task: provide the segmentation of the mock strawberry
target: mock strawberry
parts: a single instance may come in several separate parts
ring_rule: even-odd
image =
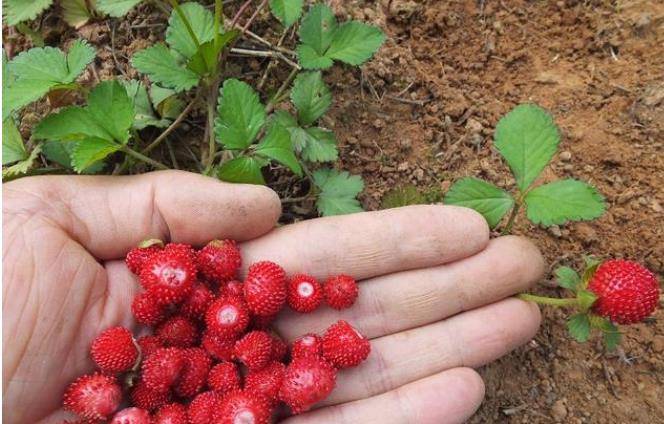
[[[193,346],[198,339],[198,328],[192,321],[182,316],[176,315],[161,323],[155,330],[155,334],[160,340],[163,346],[168,347],[177,347],[184,348]]]
[[[177,254],[186,256],[188,258],[195,264],[196,256],[196,252],[192,246],[188,244],[182,243],[169,243],[164,246],[164,251]]]
[[[222,297],[214,301],[206,313],[205,319],[208,331],[222,338],[234,338],[241,334],[248,326],[250,319],[249,312],[245,303],[242,299],[235,297]]]
[[[232,391],[240,389],[241,383],[240,375],[236,364],[229,362],[221,362],[214,366],[210,371],[208,378],[208,386],[213,390],[222,395]]]
[[[143,292],[134,297],[131,307],[132,313],[138,323],[148,326],[154,326],[166,318],[166,306],[159,304],[156,298],[147,292]]]
[[[657,278],[653,273],[638,263],[625,260],[607,260],[598,267],[587,286],[588,290],[594,293],[598,297],[591,309],[598,315],[603,316],[618,324],[631,324],[640,322],[654,312],[659,301],[660,290]]]
[[[306,356],[293,360],[286,369],[279,393],[279,399],[288,405],[292,410],[295,415],[308,410],[316,403],[324,399],[331,393],[335,386],[336,382],[336,370],[322,358],[310,356]]]
[[[158,409],[155,415],[151,424],[188,424],[187,409],[183,404],[177,403],[170,403],[172,404],[165,405]]]
[[[241,258],[240,251],[235,241],[231,240],[213,240],[198,252],[196,258],[199,270],[206,278],[220,282],[226,281],[234,278],[241,265]]]
[[[132,249],[127,253],[125,261],[130,271],[135,274],[139,275],[144,263],[152,256],[163,248],[163,241],[156,239],[150,239],[142,242],[136,247]]]
[[[237,297],[244,298],[244,288],[242,282],[236,280],[232,280],[227,283],[221,286],[221,295],[226,296],[233,296]]]
[[[187,413],[189,421],[189,424],[208,424],[212,423],[221,402],[222,397],[213,391],[208,391],[198,394],[192,401],[188,407]]]
[[[355,279],[347,275],[337,275],[329,278],[326,282],[323,289],[325,301],[331,307],[339,310],[347,308],[353,305],[358,296],[359,290]]]
[[[98,420],[107,419],[112,413],[116,411],[120,404],[122,396],[121,388],[114,377],[101,374],[101,372],[82,376],[69,385],[64,395],[63,405],[65,409],[75,413],[86,419],[93,420]]]
[[[281,362],[285,357],[288,352],[288,345],[278,336],[274,334],[271,334],[272,341],[272,345],[271,360]]]
[[[310,333],[304,335],[293,341],[291,348],[291,355],[292,359],[308,356],[318,357],[322,355],[322,345],[321,338],[315,334]]]
[[[149,412],[144,409],[139,408],[135,407],[131,407],[123,409],[115,414],[109,424],[153,424],[150,416]]]
[[[206,331],[203,335],[201,345],[212,358],[222,361],[228,361],[232,360],[234,347],[236,339],[232,338],[220,337]]]
[[[171,401],[171,395],[170,391],[163,393],[157,392],[147,387],[144,381],[140,380],[132,389],[130,393],[130,398],[133,405],[137,407],[151,411],[157,409]]]
[[[180,314],[190,319],[196,320],[200,320],[204,319],[205,313],[216,297],[213,292],[204,284],[200,282],[194,284],[190,293],[183,301],[180,306]]]
[[[287,301],[290,307],[297,312],[306,313],[311,312],[317,308],[322,303],[322,289],[320,284],[314,277],[303,274],[297,274],[290,279],[287,286],[288,292],[287,297]]]
[[[244,291],[245,299],[250,310],[255,314],[261,316],[267,316],[276,314],[281,310],[286,300],[287,293],[285,271],[278,265],[272,262],[265,261],[256,263],[250,266],[244,284]]]
[[[272,338],[268,333],[261,331],[253,331],[248,333],[235,343],[234,352],[235,357],[251,370],[258,370],[264,367],[270,362],[272,355]]]
[[[337,368],[344,368],[356,366],[365,360],[369,355],[371,348],[369,340],[359,333],[357,330],[344,320],[340,320],[328,328],[322,338],[321,344],[323,357],[331,364]]]
[[[273,361],[263,368],[257,371],[252,371],[248,373],[245,379],[245,389],[261,393],[267,397],[272,402],[276,400],[284,377],[286,367],[283,363]]]
[[[166,393],[179,377],[185,365],[185,360],[182,349],[172,348],[160,348],[144,360],[142,366],[142,378],[148,388],[160,393]]]
[[[160,348],[164,347],[158,337],[154,336],[143,336],[137,339],[138,346],[139,346],[142,358],[144,360],[153,353]]]
[[[196,269],[193,261],[183,249],[173,249],[169,250],[167,248],[155,254],[145,263],[140,275],[140,283],[157,301],[160,304],[176,303],[182,301],[189,294],[196,279]]]
[[[224,397],[219,406],[214,422],[216,424],[238,424],[242,423],[261,424],[269,424],[272,412],[269,400],[259,393],[243,390],[245,391],[237,391],[230,393]]]
[[[91,355],[93,360],[102,371],[108,373],[120,373],[130,370],[135,364],[138,357],[138,350],[136,346],[131,332],[127,329],[123,327],[112,327],[102,332],[93,342],[91,346]]]
[[[175,394],[181,397],[191,397],[197,394],[205,385],[212,364],[212,360],[203,348],[190,348],[183,350],[182,354],[185,360],[185,364],[175,384],[174,389]]]

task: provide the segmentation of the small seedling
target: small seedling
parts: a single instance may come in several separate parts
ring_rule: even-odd
[[[596,219],[605,212],[604,199],[592,185],[573,179],[559,180],[536,186],[534,183],[556,152],[560,139],[559,131],[550,115],[541,107],[530,104],[523,104],[516,107],[499,121],[495,133],[495,146],[508,164],[516,180],[517,192],[515,197],[492,184],[473,177],[464,178],[454,183],[443,200],[447,204],[459,205],[474,209],[484,216],[491,228],[495,228],[507,213],[511,211],[508,221],[502,233],[509,233],[521,208],[525,205],[528,219],[534,223],[549,226],[574,221]]]

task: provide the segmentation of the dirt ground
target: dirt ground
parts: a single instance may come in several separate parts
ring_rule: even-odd
[[[337,66],[325,77],[334,93],[334,106],[325,124],[335,130],[340,143],[342,167],[362,175],[368,185],[361,199],[366,209],[378,209],[385,192],[396,186],[413,183],[431,202],[440,201],[452,182],[462,176],[475,175],[509,189],[515,183],[493,146],[492,136],[497,120],[517,103],[536,102],[552,112],[563,133],[560,153],[546,170],[543,179],[572,177],[591,182],[605,195],[610,209],[600,220],[545,229],[528,224],[522,215],[513,232],[533,238],[553,268],[561,263],[580,268],[583,254],[628,258],[643,262],[661,276],[664,272],[663,211],[664,153],[664,2],[657,0],[592,1],[488,0],[414,1],[410,0],[354,1],[329,1],[340,17],[351,17],[379,24],[388,33],[388,42],[361,72]],[[528,345],[480,371],[487,385],[486,400],[471,423],[628,423],[664,423],[664,309],[647,322],[626,329],[621,351],[608,354],[597,341],[580,345],[566,337],[563,313],[545,309],[542,330]],[[48,44],[62,44],[81,35],[96,45],[99,60],[84,78],[92,80],[120,74],[136,75],[127,65],[127,55],[163,37],[163,17],[146,5],[122,22],[89,24],[76,32],[47,14],[41,24]],[[285,222],[314,215],[312,204],[288,204],[284,216]],[[304,188],[277,174],[270,182],[283,195],[297,196]],[[260,78],[264,64],[250,59],[239,68],[245,78]],[[5,29],[7,53],[25,49],[25,39]],[[201,116],[193,113],[180,135],[199,138]],[[541,294],[562,295],[548,277],[535,290]],[[43,113],[38,104],[25,113],[23,130]],[[282,78],[289,70],[275,69],[274,75]]]

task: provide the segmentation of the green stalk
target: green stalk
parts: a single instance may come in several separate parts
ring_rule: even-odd
[[[215,18],[214,23],[215,45],[216,49],[219,49],[220,37],[220,25],[223,24],[223,4],[222,0],[215,0]]]
[[[200,48],[200,44],[192,28],[190,23],[180,6],[178,0],[169,0],[169,2],[185,25],[186,28],[190,36],[194,42],[197,48]]]
[[[518,295],[517,294],[517,298],[527,301],[535,302],[535,303],[559,307],[576,306],[578,305],[578,300],[575,298],[563,298],[565,299],[558,298],[554,298],[539,296],[523,293]]]
[[[169,168],[165,165],[146,156],[136,151],[125,145],[120,148],[123,152],[139,160],[149,164],[153,166],[154,168],[162,170],[168,170]]]

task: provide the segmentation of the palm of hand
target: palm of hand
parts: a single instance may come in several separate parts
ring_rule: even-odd
[[[336,319],[346,319],[372,339],[372,354],[362,366],[339,373],[336,390],[316,410],[285,420],[289,423],[345,422],[418,423],[461,422],[474,412],[484,395],[480,377],[471,369],[495,359],[528,340],[538,328],[539,314],[534,306],[507,297],[526,288],[540,277],[544,266],[537,250],[522,239],[506,237],[489,241],[485,222],[472,211],[452,207],[422,206],[308,221],[270,231],[279,217],[280,203],[274,194],[263,187],[228,185],[193,174],[166,172],[133,177],[49,177],[25,179],[5,185],[3,217],[3,417],[7,423],[56,422],[65,416],[60,409],[63,390],[74,378],[93,369],[88,352],[90,342],[101,330],[114,325],[136,327],[128,311],[138,285],[122,261],[125,252],[143,238],[152,237],[200,245],[213,238],[242,239],[243,267],[265,258],[281,264],[289,273],[306,272],[321,278],[331,274],[348,273],[362,279],[360,299],[352,308],[339,312],[324,307],[309,315],[283,312],[276,323],[277,331],[288,340],[307,332],[319,332]]]

